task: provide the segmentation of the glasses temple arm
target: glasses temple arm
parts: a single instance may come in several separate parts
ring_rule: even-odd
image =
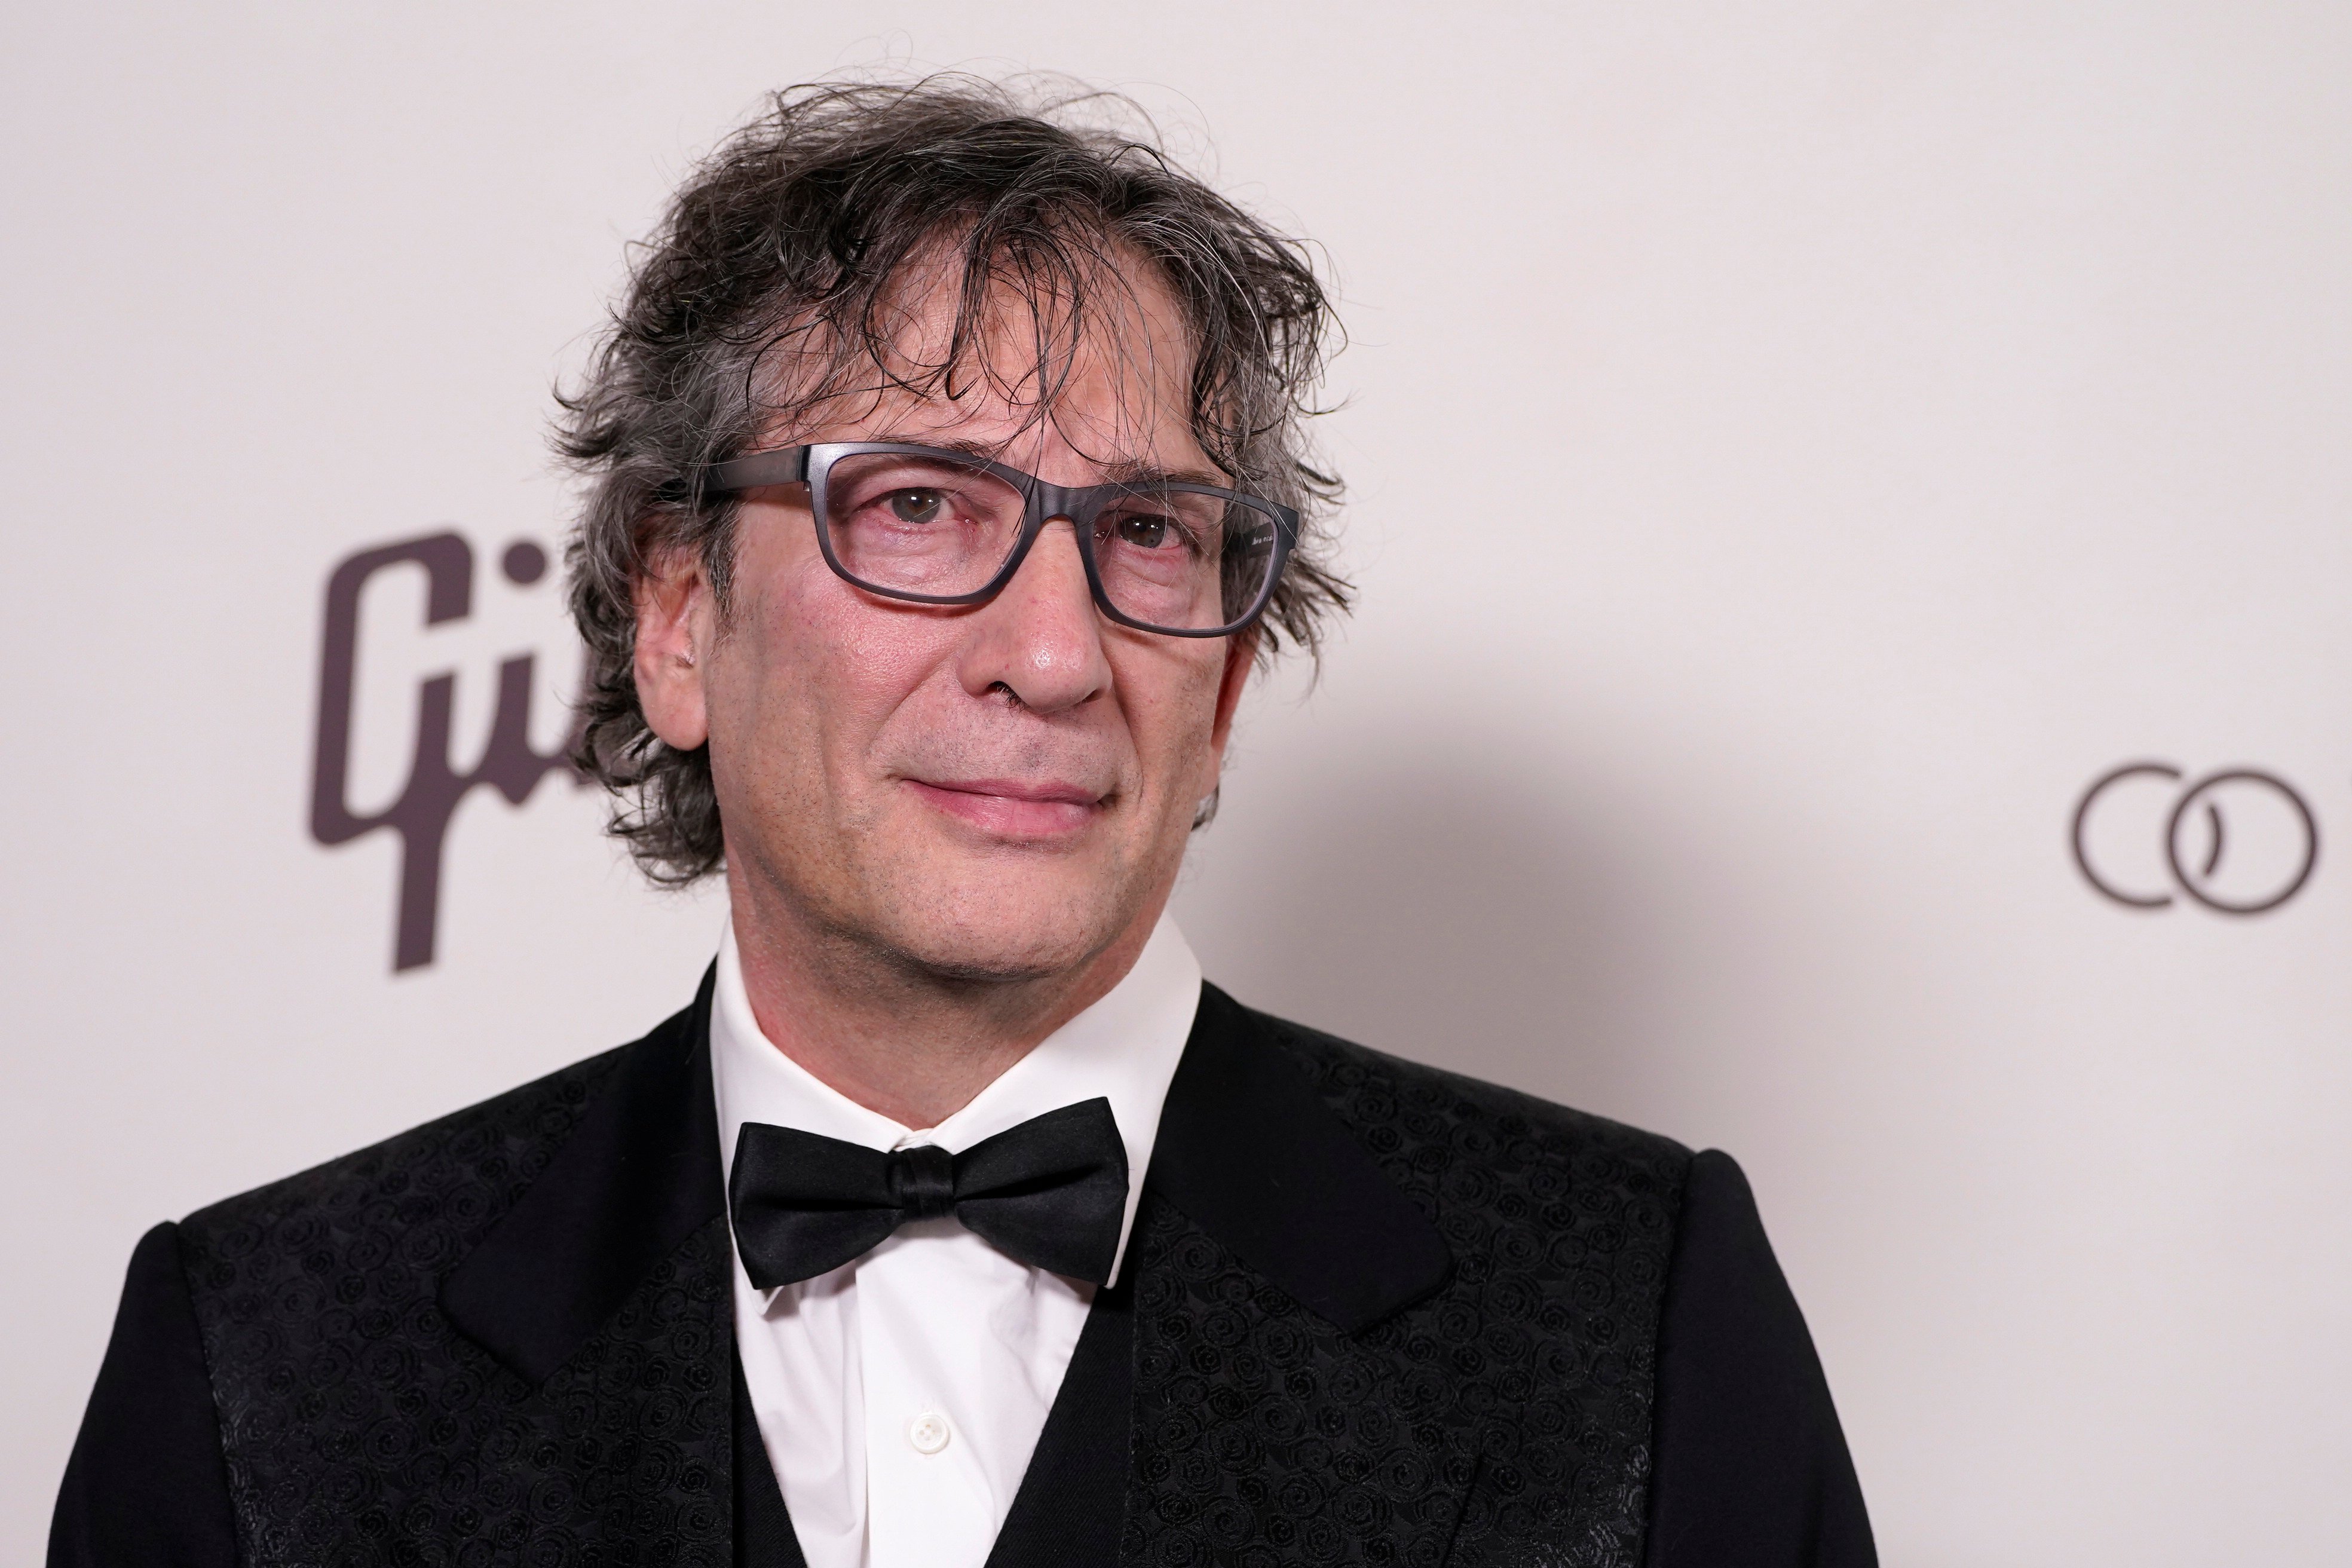
[[[706,493],[729,493],[771,485],[806,483],[810,447],[800,446],[751,454],[706,468],[701,473],[701,487]]]

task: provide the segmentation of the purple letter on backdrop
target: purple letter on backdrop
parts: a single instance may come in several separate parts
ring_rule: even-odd
[[[369,578],[386,566],[412,562],[428,573],[427,626],[462,618],[470,613],[474,552],[463,538],[453,531],[362,551],[341,563],[327,586],[310,831],[321,845],[340,845],[380,827],[398,833],[403,845],[394,969],[397,972],[425,965],[434,959],[442,852],[448,824],[462,796],[479,784],[492,784],[510,804],[521,805],[547,772],[569,766],[562,749],[543,755],[530,748],[529,725],[535,655],[526,654],[502,661],[491,734],[481,762],[471,773],[457,774],[449,760],[455,675],[440,674],[424,682],[410,774],[399,797],[382,812],[363,817],[351,811],[346,796],[361,594]],[[506,574],[520,584],[537,580],[546,558],[535,544],[519,543],[505,552]]]

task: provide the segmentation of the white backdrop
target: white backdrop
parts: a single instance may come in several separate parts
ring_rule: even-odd
[[[455,820],[433,964],[394,973],[392,836],[324,847],[307,830],[325,580],[353,551],[454,528],[478,557],[470,614],[425,631],[416,569],[381,574],[363,598],[354,809],[400,792],[422,677],[456,671],[459,771],[483,746],[497,660],[538,651],[544,742],[569,656],[551,578],[515,587],[495,567],[510,540],[556,541],[567,503],[542,445],[547,397],[679,174],[771,86],[876,61],[1061,68],[1136,91],[1231,192],[1328,246],[1352,331],[1325,439],[1353,485],[1348,557],[1363,608],[1312,694],[1296,673],[1258,694],[1180,908],[1211,973],[1248,1002],[1735,1153],[1747,1165],[1833,1382],[1886,1559],[1896,1565],[2326,1563],[2352,1560],[2348,1003],[2352,493],[2352,11],[2238,1],[1786,5],[949,4],[58,7],[18,3],[0,77],[10,791],[0,1188],[0,1558],[33,1561],[131,1244],[144,1226],[380,1137],[636,1033],[686,999],[715,935],[717,901],[644,892],[599,838],[596,799],[552,777],[520,809],[477,791]],[[2324,847],[2306,886],[2264,916],[2111,902],[2075,868],[2068,824],[2092,780],[2138,761],[2268,769],[2307,802]],[[2240,780],[2182,808],[2179,879],[2210,899],[2253,902],[2293,879],[2305,845],[2275,791]],[[2093,866],[2125,893],[2162,897],[2164,818],[2186,785],[2137,776],[2086,825]]]

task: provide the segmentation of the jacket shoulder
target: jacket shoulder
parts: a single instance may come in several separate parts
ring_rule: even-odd
[[[478,1238],[537,1178],[572,1132],[586,1105],[624,1060],[682,1026],[688,1015],[680,1013],[636,1041],[587,1058],[530,1082],[321,1164],[199,1209],[180,1224],[192,1257],[239,1257],[257,1247],[265,1237],[299,1245],[298,1233],[317,1229],[321,1242],[332,1232],[369,1231],[383,1238],[424,1227],[459,1246]]]
[[[1327,1100],[1384,1158],[1407,1144],[1439,1142],[1475,1163],[1625,1161],[1638,1186],[1660,1184],[1668,1196],[1680,1193],[1693,1152],[1673,1139],[1479,1079],[1375,1050],[1292,1021],[1253,1011],[1252,1016],[1268,1036],[1303,1068]]]

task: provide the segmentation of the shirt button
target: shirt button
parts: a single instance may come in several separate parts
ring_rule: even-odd
[[[907,1432],[909,1443],[918,1452],[927,1456],[938,1454],[948,1446],[952,1432],[945,1417],[934,1412],[926,1411],[918,1415],[909,1422]]]

